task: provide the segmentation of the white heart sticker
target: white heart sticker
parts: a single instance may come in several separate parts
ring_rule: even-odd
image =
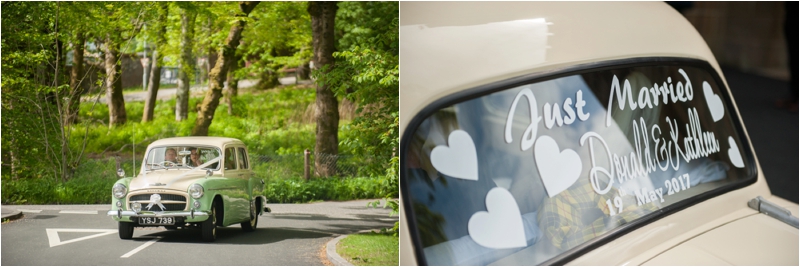
[[[448,146],[440,145],[435,147],[431,153],[431,164],[440,172],[451,177],[469,180],[478,180],[478,161],[475,146],[471,137],[468,133],[462,130],[456,130],[451,133],[448,138]]]
[[[512,194],[504,188],[496,187],[487,192],[486,203],[487,211],[479,211],[472,215],[468,223],[468,231],[471,238],[480,245],[488,248],[499,249],[525,247],[527,244],[522,218],[517,204]]]
[[[718,95],[714,94],[710,85],[708,82],[704,81],[703,84],[703,90],[707,105],[714,121],[716,122],[722,119],[725,113],[724,107],[720,97]]]
[[[549,197],[555,196],[568,188],[577,181],[582,169],[582,161],[576,152],[570,149],[560,150],[555,140],[549,136],[543,135],[537,139],[534,149],[534,155],[536,164],[543,184]]]
[[[732,137],[728,137],[728,141],[729,145],[728,154],[730,160],[733,165],[738,168],[742,168],[745,166],[739,149],[737,144],[735,141]]]

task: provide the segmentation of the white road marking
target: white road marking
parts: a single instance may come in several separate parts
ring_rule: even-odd
[[[45,229],[48,237],[50,247],[81,241],[93,238],[111,234],[119,232],[118,230],[112,229],[73,229],[56,228],[52,229]],[[91,233],[96,231],[98,234],[82,237],[62,242],[59,237],[58,232],[87,232]]]
[[[63,210],[58,213],[65,214],[98,214],[97,210],[90,211],[84,210]]]
[[[155,243],[161,239],[162,237],[160,236],[156,236],[154,240],[149,241],[144,244],[125,254],[120,257],[123,258],[128,258],[133,255],[144,249],[149,246]]]
[[[19,211],[23,212],[24,213],[40,213],[43,211],[41,210],[32,210],[20,209]]]

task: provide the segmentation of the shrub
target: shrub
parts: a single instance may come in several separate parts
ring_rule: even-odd
[[[300,203],[321,200],[332,200],[339,201],[361,199],[380,198],[392,193],[397,196],[398,188],[395,186],[384,186],[381,178],[356,177],[354,178],[318,178],[307,181],[297,178],[268,180],[264,193],[270,203]]]

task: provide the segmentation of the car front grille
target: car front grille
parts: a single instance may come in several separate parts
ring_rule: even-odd
[[[169,194],[160,194],[161,198],[161,202],[165,209],[162,211],[184,211],[187,206],[186,197],[181,195]],[[146,207],[150,204],[150,198],[152,194],[141,194],[137,195],[130,196],[129,201],[129,208],[133,209],[132,208],[132,203],[137,202],[141,203],[143,212],[148,210]],[[149,210],[159,212],[163,210],[159,207],[156,203]],[[166,202],[173,202],[171,203],[164,203]],[[181,203],[174,203],[179,202]]]
[[[162,202],[163,201],[179,201],[186,202],[186,197],[180,195],[170,194],[160,194]],[[139,195],[135,195],[130,197],[130,201],[149,201],[152,194],[143,194]]]

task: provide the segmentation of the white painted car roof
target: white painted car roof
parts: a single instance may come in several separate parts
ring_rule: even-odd
[[[214,137],[196,136],[191,137],[177,137],[161,139],[154,142],[149,145],[148,148],[160,146],[171,145],[178,145],[182,144],[191,145],[205,145],[214,146],[222,148],[226,144],[235,144],[244,145],[244,143],[239,140],[234,138],[222,137]]]
[[[494,2],[401,2],[401,70],[400,99],[401,107],[400,126],[401,134],[414,115],[433,101],[462,90],[515,77],[600,61],[637,57],[681,57],[705,60],[721,73],[713,54],[697,31],[681,14],[662,2],[505,2],[501,4]]]

